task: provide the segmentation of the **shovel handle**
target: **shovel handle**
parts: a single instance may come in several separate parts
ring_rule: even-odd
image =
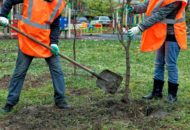
[[[100,75],[86,67],[87,66],[84,66],[78,63],[72,59],[59,53],[58,55],[63,58],[69,61],[74,64],[90,73],[100,79],[103,79]],[[17,28],[9,24],[6,26],[21,34],[32,40],[37,43],[50,50],[54,50],[52,48],[39,41],[31,36],[21,31]]]

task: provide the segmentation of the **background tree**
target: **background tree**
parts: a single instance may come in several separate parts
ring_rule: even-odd
[[[88,15],[89,16],[93,17],[98,16],[108,16],[112,17],[112,10],[110,10],[111,5],[110,4],[110,0],[81,0],[82,6],[85,12],[86,11]],[[112,6],[115,7],[118,5],[118,4],[119,3],[114,0],[112,0]]]
[[[79,13],[78,14],[79,10],[80,6],[79,8],[80,3],[79,5],[80,1],[81,0],[71,0],[70,3],[72,3],[72,7],[73,11],[72,14],[73,12],[72,16],[73,14],[73,22],[72,20],[73,26],[74,35],[73,44],[73,58],[76,62],[76,40],[77,34],[76,23],[77,25],[76,17],[77,17]],[[75,76],[76,74],[76,70],[77,68],[75,64],[73,64],[74,74]]]
[[[112,16],[113,28],[112,27],[113,35],[115,33],[115,29],[117,24],[116,23],[116,18],[114,8],[114,4],[113,0],[109,0],[110,8]]]

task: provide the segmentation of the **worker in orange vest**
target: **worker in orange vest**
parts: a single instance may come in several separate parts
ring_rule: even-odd
[[[62,109],[66,108],[70,108],[70,104],[67,104],[66,99],[64,95],[65,89],[65,84],[64,77],[58,54],[59,52],[58,44],[59,28],[59,20],[61,16],[61,13],[66,3],[64,0],[6,0],[3,5],[0,15],[0,23],[5,26],[9,23],[7,19],[7,16],[11,9],[13,5],[20,4],[18,3],[23,3],[23,15],[18,17],[19,21],[18,22],[18,28],[22,31],[45,44],[51,47],[55,51],[51,51],[38,44],[24,36],[20,34],[18,34],[19,49],[16,63],[16,67],[12,76],[9,87],[9,91],[6,103],[2,110],[2,113],[10,112],[14,105],[18,103],[25,76],[30,65],[34,57],[38,57],[45,58],[50,70],[52,78],[54,90],[54,100],[57,107]]]
[[[126,6],[129,13],[142,13],[146,12],[145,15],[145,20],[137,26],[132,28],[128,30],[128,37],[132,37],[142,31],[141,50],[147,52],[157,50],[155,62],[155,66],[154,79],[153,89],[151,93],[142,97],[145,99],[162,98],[162,91],[164,84],[164,78],[165,64],[168,71],[168,96],[165,102],[170,103],[177,101],[178,81],[177,57],[179,56],[180,49],[185,50],[187,47],[186,26],[185,19],[185,7],[187,4],[187,0],[149,0],[144,3],[136,5],[130,7]]]

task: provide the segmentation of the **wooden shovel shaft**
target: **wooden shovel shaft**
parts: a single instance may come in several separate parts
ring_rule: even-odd
[[[84,66],[78,63],[72,59],[59,53],[58,55],[63,58],[69,61],[74,64],[90,73],[96,77],[100,79],[106,80],[104,79],[100,76],[100,75],[86,67],[87,66]],[[13,25],[8,24],[7,27],[8,27],[23,35],[37,43],[50,50],[54,50],[52,48],[39,41],[31,36],[21,31],[17,28],[12,26]]]

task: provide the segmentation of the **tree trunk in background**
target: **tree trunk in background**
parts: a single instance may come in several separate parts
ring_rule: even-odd
[[[76,62],[76,36],[77,32],[76,27],[77,22],[76,24],[76,18],[78,14],[77,11],[78,7],[77,9],[78,1],[79,0],[76,0],[74,3],[74,9],[75,9],[74,13],[75,11],[74,16],[73,24],[74,30],[74,34],[73,47],[73,58]],[[77,68],[75,64],[73,64],[74,74],[75,76],[76,74],[76,70]]]
[[[76,62],[76,32],[77,34],[76,29],[76,18],[74,18],[74,25],[73,23],[74,29],[74,34],[73,47],[73,57]],[[76,75],[76,66],[77,65],[73,64],[74,66],[73,70],[74,68],[74,75]],[[75,16],[74,15],[74,17],[75,17]]]
[[[109,0],[110,4],[110,9],[113,17],[112,20],[112,32],[114,35],[115,28],[116,18],[115,20],[116,16],[115,18],[115,12],[113,7],[113,3],[112,0]]]

